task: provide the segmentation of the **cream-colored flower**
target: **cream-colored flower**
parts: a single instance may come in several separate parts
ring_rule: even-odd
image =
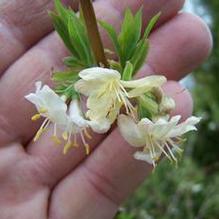
[[[67,120],[67,116],[66,114],[67,110],[67,106],[64,100],[57,95],[50,87],[46,85],[42,86],[42,82],[38,81],[35,85],[36,85],[36,92],[34,93],[30,93],[29,95],[25,96],[25,98],[36,106],[38,113],[33,116],[32,119],[34,122],[42,117],[45,118],[45,119],[37,133],[34,139],[34,141],[38,140],[39,138],[49,125],[51,123],[55,124],[54,125],[54,134],[52,138],[58,143],[60,143],[60,141],[57,137],[57,126],[60,126],[66,124]]]
[[[80,108],[78,100],[72,100],[70,104],[67,119],[68,117],[66,124],[63,124],[65,125],[59,128],[63,130],[62,136],[63,138],[66,142],[63,153],[66,154],[71,148],[79,146],[77,138],[79,137],[81,140],[85,148],[86,152],[86,154],[89,154],[90,148],[89,144],[87,143],[86,138],[90,139],[92,138],[88,132],[87,130],[89,127],[89,121],[88,121],[84,118]],[[72,140],[73,137],[73,142]]]
[[[143,151],[134,153],[134,156],[136,159],[145,161],[156,166],[156,163],[159,159],[162,153],[167,156],[169,160],[177,162],[177,159],[172,151],[174,150],[177,152],[182,152],[178,145],[182,141],[181,136],[188,132],[193,130],[197,130],[195,126],[201,119],[196,117],[191,117],[182,123],[178,124],[180,120],[181,116],[173,116],[170,120],[161,118],[154,122],[148,119],[142,119],[137,125],[134,120],[128,116],[124,115],[120,115],[118,119],[118,125],[121,133],[125,140],[132,146],[137,147],[143,148]]]
[[[46,129],[52,123],[54,127],[54,131],[52,139],[56,144],[61,144],[61,141],[57,134],[62,132],[62,136],[66,143],[64,147],[64,154],[66,154],[71,147],[77,147],[78,143],[77,138],[80,137],[86,149],[86,153],[89,154],[89,146],[86,141],[86,138],[91,138],[87,130],[91,124],[90,125],[90,121],[85,120],[80,109],[79,104],[77,100],[73,100],[70,105],[69,110],[65,102],[64,98],[59,97],[51,88],[46,85],[42,86],[42,82],[36,82],[36,92],[25,96],[25,98],[36,106],[38,113],[31,118],[34,122],[42,117],[46,118],[45,119],[40,128],[35,136],[34,141],[38,140],[39,138]],[[72,143],[72,138],[74,139]]]
[[[134,115],[135,109],[132,105],[129,99],[140,96],[140,95],[149,91],[154,87],[159,87],[166,82],[166,78],[162,76],[149,76],[145,78],[137,80],[129,81],[125,81],[121,80],[121,76],[119,72],[115,70],[105,68],[96,67],[92,68],[86,69],[78,73],[81,78],[75,85],[75,89],[80,93],[86,96],[88,96],[87,105],[88,110],[86,116],[92,121],[104,121],[108,120],[111,125],[114,122],[118,115],[122,106],[124,105],[126,109],[126,113],[129,115]]]

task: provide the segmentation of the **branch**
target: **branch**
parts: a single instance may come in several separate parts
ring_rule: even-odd
[[[104,48],[101,39],[100,34],[98,28],[97,22],[94,10],[91,0],[80,0],[81,7],[85,21],[88,34],[92,49],[96,59],[98,65],[102,64],[106,67],[108,67],[108,63],[106,57],[105,58]]]

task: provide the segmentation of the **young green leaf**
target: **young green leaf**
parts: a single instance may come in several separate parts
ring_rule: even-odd
[[[76,72],[69,70],[71,71],[59,72],[55,72],[52,77],[52,80],[56,82],[60,82],[58,83],[65,81],[63,82],[67,81],[69,83],[76,81],[79,79],[78,74]]]
[[[126,64],[126,60],[127,62],[132,56],[138,42],[140,38],[142,25],[142,10],[139,10],[135,16],[132,13],[130,9],[127,9],[125,15],[124,20],[122,24],[121,31],[118,37],[119,44],[121,49],[121,55],[120,59],[122,67],[124,68]]]
[[[67,28],[65,23],[63,21],[58,15],[53,12],[49,12],[50,17],[52,18],[54,27],[59,35],[62,39],[64,43],[71,53],[75,55],[76,56],[78,56],[76,51],[73,46],[69,37],[68,28]]]
[[[73,68],[77,68],[82,69],[84,65],[83,66],[83,62],[82,62],[77,58],[73,56],[69,56],[69,57],[64,58],[64,60],[63,60],[65,65],[68,67]]]
[[[78,54],[79,54],[80,60],[82,60],[88,65],[90,65],[91,61],[90,58],[89,49],[87,48],[86,41],[85,30],[83,26],[79,21],[79,20],[73,12],[69,17],[68,22],[68,27],[70,39],[74,45],[74,47]]]
[[[149,47],[149,42],[146,38],[146,40],[142,39],[138,44],[132,57],[130,61],[133,65],[134,66],[133,75],[135,75],[135,74],[143,65],[146,59],[148,53]]]
[[[115,49],[118,56],[119,58],[121,55],[120,46],[118,40],[116,31],[113,26],[109,24],[106,22],[102,21],[98,21],[102,28],[107,32],[113,43]]]
[[[161,15],[161,12],[160,12],[154,16],[150,21],[145,31],[144,35],[144,39],[146,39],[150,36],[149,35],[157,22]]]

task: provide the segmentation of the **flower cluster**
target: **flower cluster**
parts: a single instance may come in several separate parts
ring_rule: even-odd
[[[142,148],[143,150],[134,154],[134,157],[139,160],[143,160],[155,166],[162,153],[170,160],[177,161],[174,151],[182,152],[178,145],[181,141],[181,136],[191,130],[196,130],[195,125],[199,122],[200,118],[192,117],[179,124],[180,116],[169,118],[168,112],[175,107],[174,100],[164,95],[161,87],[166,81],[165,76],[149,76],[136,80],[125,81],[121,80],[121,74],[116,70],[98,67],[94,67],[82,70],[79,74],[80,79],[74,84],[75,90],[81,95],[86,96],[86,104],[87,110],[84,116],[82,112],[79,101],[75,99],[71,101],[68,107],[65,101],[67,99],[63,96],[59,96],[50,88],[47,85],[43,86],[41,82],[36,82],[36,92],[26,96],[26,99],[36,106],[38,113],[32,117],[33,122],[44,116],[45,119],[36,135],[34,139],[36,142],[51,122],[53,125],[54,133],[52,138],[57,144],[61,144],[60,137],[66,142],[64,148],[65,155],[71,147],[78,147],[77,139],[79,135],[88,155],[89,153],[89,146],[86,139],[91,137],[87,130],[90,128],[97,133],[106,133],[114,122],[118,119],[118,125],[122,135],[127,142],[132,146]],[[142,117],[139,111],[141,104],[145,112],[152,112],[146,117]],[[57,129],[61,133],[61,137],[57,135]]]
[[[170,113],[175,107],[175,103],[173,99],[165,95],[162,89],[163,84],[165,84],[167,79],[161,75],[153,75],[138,79],[133,79],[135,75],[144,64],[150,47],[148,37],[160,16],[160,13],[154,16],[149,22],[142,35],[142,11],[141,9],[134,15],[130,9],[126,10],[119,34],[112,25],[103,21],[99,21],[100,26],[106,31],[114,46],[115,53],[108,49],[104,50],[114,54],[115,60],[106,59],[104,51],[100,50],[104,61],[103,63],[92,48],[95,46],[89,44],[97,40],[91,40],[87,37],[93,37],[87,32],[92,29],[92,24],[86,27],[84,13],[77,14],[69,8],[65,7],[60,0],[55,0],[55,11],[50,13],[55,28],[57,32],[70,52],[70,56],[64,59],[64,63],[66,67],[65,71],[61,72],[55,72],[51,78],[55,83],[54,90],[45,84],[43,87],[41,82],[36,82],[36,91],[26,96],[26,99],[36,106],[38,113],[32,117],[33,122],[41,118],[45,118],[33,141],[37,141],[47,128],[52,126],[54,131],[51,139],[57,144],[61,144],[64,140],[64,155],[72,148],[79,146],[79,142],[84,145],[86,155],[90,153],[90,147],[87,141],[92,138],[88,131],[91,130],[96,133],[107,133],[115,122],[117,122],[121,134],[128,143],[132,146],[141,149],[133,154],[136,159],[145,161],[155,166],[163,153],[169,160],[177,162],[176,152],[181,154],[182,150],[179,145],[182,141],[182,135],[192,130],[196,130],[195,126],[201,119],[192,116],[185,121],[180,123],[181,116],[170,117]],[[83,100],[86,100],[86,105],[82,111]],[[107,68],[102,67],[104,62]]]

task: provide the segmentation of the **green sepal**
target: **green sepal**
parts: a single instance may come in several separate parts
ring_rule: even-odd
[[[131,80],[132,78],[133,73],[134,69],[134,67],[132,63],[130,62],[126,62],[126,65],[122,75],[122,80],[127,81]]]

